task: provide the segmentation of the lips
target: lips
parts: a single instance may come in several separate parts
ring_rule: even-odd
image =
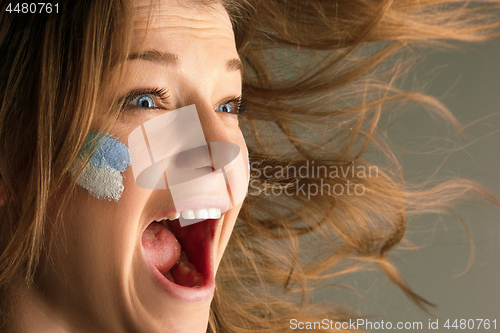
[[[170,221],[160,219],[161,221],[152,221],[142,233],[142,245],[145,259],[158,283],[167,293],[185,300],[200,300],[208,297],[212,297],[214,288],[212,244],[218,219],[208,219],[189,226],[181,227],[178,219]]]

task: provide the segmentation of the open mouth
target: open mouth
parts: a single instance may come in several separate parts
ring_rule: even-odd
[[[151,222],[142,234],[142,245],[145,257],[149,264],[158,270],[165,279],[178,286],[189,288],[200,288],[204,286],[211,277],[212,271],[212,260],[210,251],[215,232],[215,227],[218,219],[207,219],[189,226],[181,227],[178,219],[169,220],[163,219],[164,220]],[[160,281],[164,284],[167,281]]]

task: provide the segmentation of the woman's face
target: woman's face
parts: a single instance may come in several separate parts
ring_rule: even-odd
[[[205,221],[181,228],[178,221],[153,223],[171,214],[175,208],[170,191],[145,189],[136,185],[130,165],[122,174],[124,189],[118,201],[97,198],[81,187],[76,188],[64,213],[62,228],[55,230],[61,236],[50,257],[54,267],[44,275],[43,285],[45,296],[64,321],[87,331],[118,332],[205,332],[214,288],[214,275],[234,226],[241,204],[236,205],[219,218]],[[126,105],[119,119],[109,132],[120,141],[127,144],[129,134],[144,122],[166,112],[194,104],[207,142],[230,142],[239,145],[245,164],[248,164],[245,143],[238,124],[238,116],[227,112],[230,106],[235,113],[236,104],[230,101],[241,95],[241,72],[230,19],[221,4],[210,7],[190,3],[180,4],[175,0],[162,0],[155,9],[146,34],[149,1],[137,1],[131,55],[124,68],[124,79],[118,85],[119,70],[100,104],[103,117],[107,108],[116,101],[111,96],[125,97]],[[218,194],[200,188],[199,197],[193,198],[198,208],[217,208]],[[163,96],[158,96],[161,90],[167,91]],[[137,94],[129,95],[133,91],[142,91]]]

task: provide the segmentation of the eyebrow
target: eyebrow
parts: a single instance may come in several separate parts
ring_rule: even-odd
[[[179,57],[175,54],[167,52],[163,53],[156,50],[149,50],[142,53],[133,53],[129,55],[127,60],[134,60],[138,59],[143,60],[154,62],[162,65],[175,66],[179,66]],[[239,58],[235,58],[227,61],[226,65],[226,69],[228,72],[235,71],[242,71],[243,67],[241,62]]]
[[[179,62],[178,56],[172,53],[162,53],[156,50],[149,50],[142,53],[133,53],[129,55],[127,60],[134,60],[136,59],[145,60],[158,63],[165,65],[169,65],[178,66]]]
[[[243,68],[242,63],[239,58],[233,58],[235,59],[228,60],[226,67],[226,68],[228,72],[235,71],[242,71]]]

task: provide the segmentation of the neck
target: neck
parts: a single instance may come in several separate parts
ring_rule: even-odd
[[[5,332],[14,333],[48,332],[55,333],[65,333],[74,332],[70,327],[62,312],[58,311],[45,300],[42,295],[33,288],[24,285],[17,285],[10,289],[7,300],[11,310],[10,318],[7,324]]]

